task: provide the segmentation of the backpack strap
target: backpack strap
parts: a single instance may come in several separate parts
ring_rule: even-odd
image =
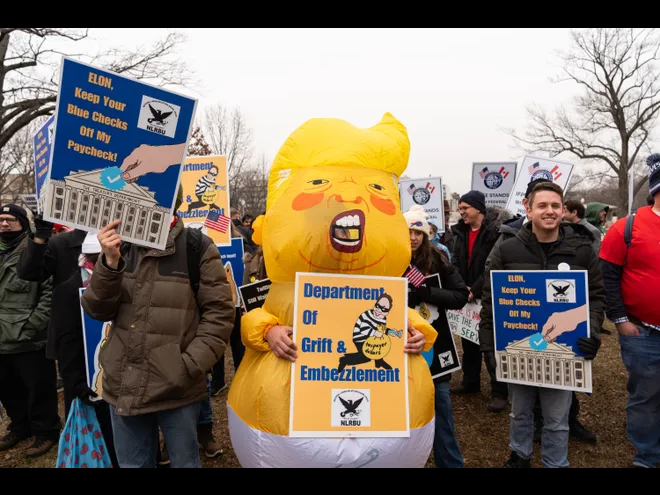
[[[627,217],[626,222],[624,233],[624,240],[627,248],[630,248],[632,242],[633,232],[633,228],[636,214],[632,214]]]
[[[192,289],[196,298],[200,287],[200,281],[201,277],[200,270],[200,266],[202,254],[202,235],[201,230],[186,228],[187,238],[187,253],[186,253],[190,283]]]

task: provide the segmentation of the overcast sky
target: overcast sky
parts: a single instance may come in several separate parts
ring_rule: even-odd
[[[193,70],[200,85],[183,92],[199,99],[198,116],[207,107],[219,103],[227,107],[239,106],[253,131],[255,148],[272,160],[289,134],[307,119],[318,117],[338,117],[362,128],[376,124],[385,112],[390,112],[407,126],[411,142],[411,154],[407,176],[441,175],[452,191],[465,192],[470,186],[472,162],[517,159],[521,153],[512,147],[512,140],[501,131],[501,127],[523,128],[526,124],[525,107],[534,102],[550,109],[570,100],[577,88],[571,83],[554,84],[549,80],[562,70],[556,51],[568,49],[570,31],[566,29],[230,29],[175,28],[126,29],[92,29],[96,46],[116,46],[119,39],[125,48],[163,36],[170,30],[183,31],[189,39],[180,54]]]

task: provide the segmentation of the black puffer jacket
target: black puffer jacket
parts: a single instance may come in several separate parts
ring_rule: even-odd
[[[439,274],[442,288],[434,288],[416,289],[410,285],[409,300],[408,298],[409,307],[414,309],[422,302],[437,306],[439,315],[432,325],[439,334],[434,346],[436,355],[440,352],[450,347],[450,339],[453,339],[445,311],[462,309],[467,303],[469,292],[464,282],[454,266],[445,262],[442,258],[440,252],[434,249],[433,254],[433,260],[431,272],[424,275]],[[434,379],[435,383],[447,382],[451,380],[451,373]]]
[[[482,292],[486,262],[491,251],[499,237],[499,229],[502,224],[510,215],[507,211],[496,207],[489,207],[474,246],[471,260],[468,260],[468,247],[470,227],[461,220],[451,229],[455,236],[455,245],[452,254],[452,263],[457,269],[467,286],[471,288],[474,297],[478,299],[482,297]]]
[[[563,224],[560,228],[560,240],[552,246],[547,259],[532,229],[532,224],[528,223],[513,237],[506,240],[492,252],[489,269],[485,275],[485,281],[483,291],[480,330],[480,343],[482,352],[494,351],[494,341],[492,303],[492,294],[490,280],[490,270],[557,270],[560,263],[566,263],[574,270],[588,270],[590,322],[591,337],[599,338],[605,310],[605,295],[603,279],[599,267],[598,259],[592,248],[593,237],[585,226],[577,224]]]

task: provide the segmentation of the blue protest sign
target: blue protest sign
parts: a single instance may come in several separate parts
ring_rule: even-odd
[[[110,330],[112,323],[108,322],[104,323],[93,319],[86,314],[81,306],[82,323],[87,375],[87,382],[90,389],[96,393],[100,399],[102,395],[102,375],[103,371],[99,362],[99,354],[102,347],[108,339]],[[80,298],[82,298],[85,289],[79,289]]]
[[[557,389],[592,392],[592,377],[591,362],[584,359],[577,345],[578,339],[590,336],[587,271],[492,271],[491,275],[493,306],[493,324],[495,336],[497,364],[497,378],[503,382]]]
[[[34,161],[35,173],[35,192],[38,200],[44,196],[44,187],[47,178],[50,160],[50,156],[52,145],[52,140],[54,128],[54,117],[50,117],[38,131],[33,138]]]
[[[224,265],[228,280],[231,286],[233,296],[236,307],[240,307],[240,292],[238,289],[242,286],[245,266],[243,261],[244,255],[243,237],[231,238],[231,246],[223,246],[218,248]]]
[[[46,220],[94,233],[115,220],[121,221],[119,232],[124,242],[161,249],[165,248],[196,105],[196,100],[64,57],[62,64],[46,200],[44,204],[44,216]]]

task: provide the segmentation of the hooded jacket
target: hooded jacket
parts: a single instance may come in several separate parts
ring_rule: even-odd
[[[513,237],[507,239],[491,253],[490,265],[485,277],[483,292],[480,331],[480,343],[482,352],[494,351],[493,315],[492,310],[492,291],[490,281],[490,270],[541,270],[548,271],[557,270],[560,263],[566,263],[574,270],[588,270],[590,325],[591,337],[600,338],[600,329],[604,320],[605,302],[604,282],[599,267],[598,258],[592,248],[593,237],[583,225],[566,223],[561,225],[559,240],[551,247],[548,257],[543,252],[536,236],[532,231],[532,224],[528,223]]]
[[[591,203],[586,206],[585,220],[595,227],[600,230],[601,233],[605,234],[604,224],[599,217],[600,212],[604,211],[609,212],[609,206],[602,203]]]

